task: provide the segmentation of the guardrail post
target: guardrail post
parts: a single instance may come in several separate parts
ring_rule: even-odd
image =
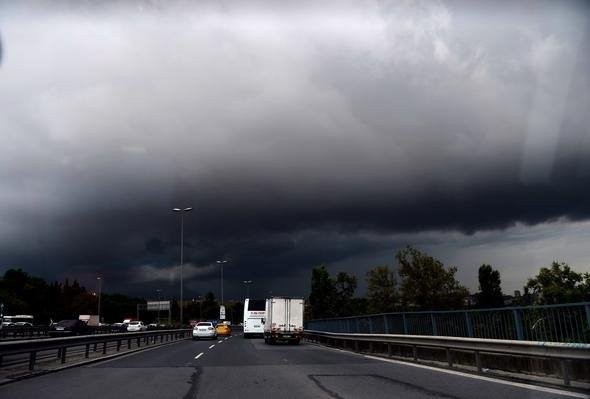
[[[33,371],[36,361],[36,353],[35,351],[31,351],[29,355],[29,371]]]
[[[417,347],[416,345],[412,345],[413,351],[413,360],[415,361],[419,360],[417,358]]]
[[[90,344],[86,344],[85,347],[85,358],[89,358],[89,354]]]
[[[565,359],[561,359],[560,361],[561,365],[562,375],[564,382],[565,385],[567,386],[571,385],[570,377],[569,372],[568,361]]]
[[[475,361],[477,369],[478,372],[482,372],[482,368],[480,352],[479,351],[475,351]]]
[[[405,313],[402,313],[403,328],[404,334],[408,335],[408,330],[406,317]]]
[[[452,368],[453,366],[453,356],[451,351],[449,348],[445,348],[446,350],[447,363],[449,368]]]
[[[516,331],[517,336],[517,340],[524,340],[522,317],[521,313],[518,309],[514,309],[513,312]]]
[[[469,312],[465,312],[465,318],[467,331],[468,337],[473,338],[473,327],[471,322],[471,318],[469,314]]]
[[[437,336],[438,335],[437,331],[437,327],[434,315],[434,313],[430,313],[431,318],[432,330],[432,334],[433,336]]]
[[[141,345],[140,338],[138,337],[136,341],[137,341],[137,347],[139,348]]]
[[[391,343],[387,343],[387,347],[388,357],[391,357],[393,353],[392,348],[392,347]]]
[[[127,349],[131,349],[131,339],[128,339],[127,342]]]
[[[369,353],[373,353],[374,351],[374,345],[372,341],[370,341],[369,344]]]
[[[117,340],[117,352],[119,352],[121,347],[121,340]]]
[[[62,347],[61,350],[61,363],[64,364],[66,360],[67,351],[67,347]]]
[[[0,368],[2,365],[3,357],[4,356],[0,355]]]
[[[359,341],[357,340],[354,341],[355,352],[359,352]]]
[[[106,340],[103,344],[103,348],[102,353],[105,354],[107,353],[107,342]]]
[[[93,350],[93,352],[96,352],[97,350],[97,343],[94,343]]]

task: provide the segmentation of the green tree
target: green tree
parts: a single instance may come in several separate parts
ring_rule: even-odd
[[[334,284],[335,306],[335,313],[339,316],[349,316],[354,314],[353,303],[353,298],[357,285],[357,280],[356,276],[343,272],[339,272],[336,277]]]
[[[391,312],[395,310],[397,299],[395,274],[394,274],[387,265],[375,267],[367,272],[367,288],[368,310],[369,313],[380,313]]]
[[[212,319],[214,320],[219,318],[219,304],[216,299],[214,294],[212,292],[208,292],[205,296],[204,300],[202,304],[202,313],[204,319]]]
[[[456,267],[445,268],[442,262],[409,246],[397,252],[396,257],[400,265],[399,272],[401,279],[401,298],[404,305],[410,307],[416,307],[427,310],[438,309],[458,308],[463,306],[465,300],[470,292],[455,279]]]
[[[582,301],[590,298],[590,276],[588,273],[582,274],[573,271],[566,263],[554,261],[549,268],[543,267],[535,277],[529,279],[525,287],[525,292],[531,292],[534,298],[536,303],[547,304],[556,304]]]
[[[478,273],[479,287],[480,292],[477,295],[478,306],[486,308],[503,306],[503,295],[501,287],[501,280],[499,271],[492,268],[491,265],[483,264],[479,269]]]
[[[335,296],[336,290],[334,281],[330,276],[326,266],[322,264],[313,268],[311,280],[311,292],[309,298],[312,318],[320,318],[333,317],[336,315],[335,308]]]

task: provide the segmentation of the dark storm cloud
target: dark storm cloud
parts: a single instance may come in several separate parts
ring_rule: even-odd
[[[179,219],[169,209],[193,205],[196,210],[186,216],[187,277],[195,292],[205,290],[217,276],[216,258],[231,259],[226,275],[235,281],[250,277],[269,283],[278,277],[303,279],[312,264],[339,261],[392,249],[390,234],[431,230],[471,233],[521,224],[532,225],[555,219],[585,220],[590,212],[590,142],[588,112],[590,108],[588,10],[584,3],[516,2],[499,9],[493,3],[443,2],[375,2],[301,3],[282,9],[263,3],[188,4],[135,1],[126,3],[106,2],[99,5],[33,2],[14,7],[0,6],[4,58],[0,75],[0,126],[3,142],[0,152],[0,268],[18,264],[46,275],[108,273],[120,288],[139,291],[147,284],[174,281],[179,247]]]

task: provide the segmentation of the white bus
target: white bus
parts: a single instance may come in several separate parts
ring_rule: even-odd
[[[244,318],[243,323],[244,337],[247,338],[256,335],[263,336],[264,332],[264,320],[266,316],[266,300],[263,299],[259,300],[246,298],[244,305]]]

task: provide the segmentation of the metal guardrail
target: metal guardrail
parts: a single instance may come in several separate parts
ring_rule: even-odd
[[[339,333],[360,333],[401,334],[462,337],[495,339],[537,341],[590,343],[590,301],[570,304],[516,307],[488,309],[445,311],[398,312],[325,319],[311,320],[306,323],[306,329]]]
[[[42,336],[46,336],[49,329],[49,326],[35,326],[31,327],[25,326],[26,327],[16,326],[7,326],[0,328],[0,339],[12,338]]]
[[[21,338],[42,337],[46,337],[50,335],[51,328],[48,326],[9,326],[0,328],[0,339],[14,339]],[[88,334],[97,334],[116,333],[123,332],[120,328],[108,326],[93,326],[89,327]]]
[[[392,356],[392,345],[411,347],[413,360],[418,361],[418,348],[432,348],[444,350],[448,367],[453,367],[454,360],[453,351],[470,352],[474,354],[476,368],[478,372],[482,373],[482,354],[493,354],[517,356],[531,358],[552,359],[560,362],[562,377],[565,385],[571,385],[571,377],[568,362],[574,360],[590,362],[590,344],[574,343],[538,342],[527,341],[448,337],[444,336],[399,335],[389,334],[365,334],[335,333],[307,330],[304,334],[306,339],[335,346],[341,346],[346,349],[350,346],[358,353],[360,342],[369,342],[369,352],[373,352],[373,345],[377,343],[386,345],[388,355]]]
[[[90,354],[90,349],[92,345],[95,352],[98,345],[102,345],[102,353],[106,355],[109,344],[113,344],[118,353],[126,342],[127,349],[131,349],[133,343],[138,349],[142,345],[156,344],[159,340],[160,343],[184,339],[192,336],[192,329],[178,329],[176,330],[162,330],[132,333],[103,334],[99,334],[75,337],[70,337],[39,339],[25,340],[6,342],[0,342],[0,365],[1,367],[6,356],[15,355],[27,354],[28,356],[22,359],[24,363],[28,363],[28,367],[29,371],[33,371],[37,362],[37,356],[39,352],[56,351],[56,356],[63,365],[67,361],[68,348],[79,347],[84,347],[84,358],[88,359]]]

